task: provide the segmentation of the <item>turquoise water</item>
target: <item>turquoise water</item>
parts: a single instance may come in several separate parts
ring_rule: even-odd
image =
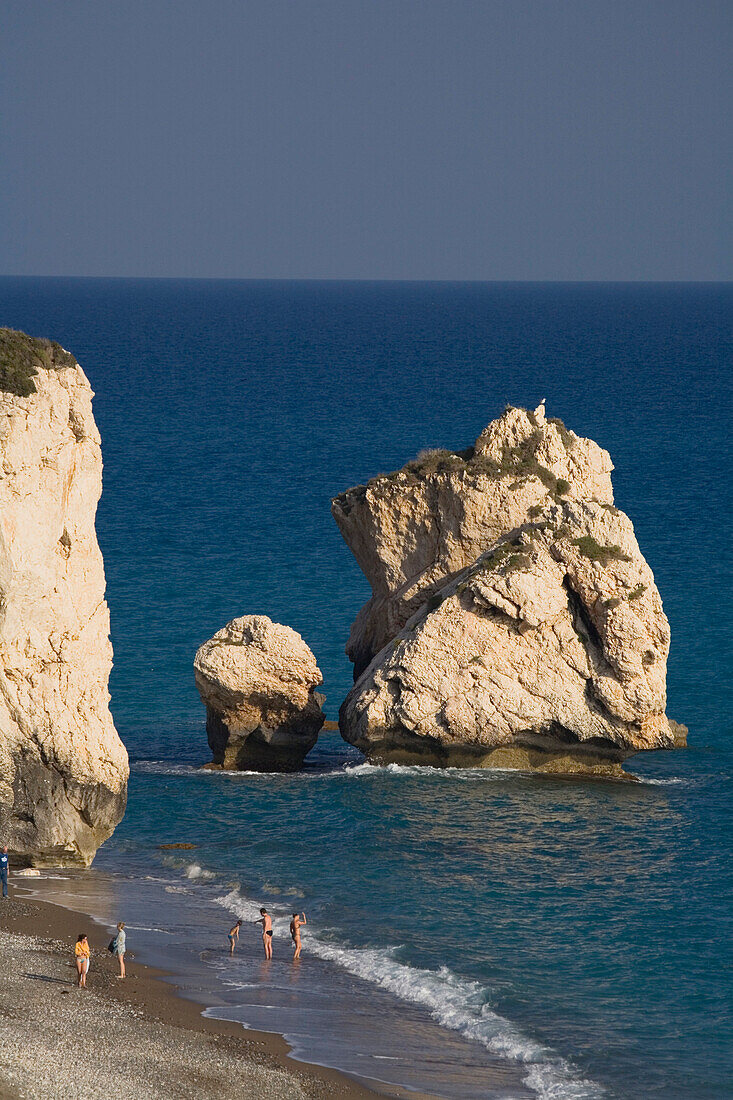
[[[128,815],[97,861],[102,869],[176,876],[207,903],[245,914],[264,903],[282,920],[295,904],[309,914],[308,954],[326,983],[337,970],[389,994],[395,1015],[418,1007],[449,1033],[481,1047],[520,1068],[527,1086],[542,1097],[719,1098],[730,1094],[730,910],[731,684],[730,395],[731,288],[714,285],[353,284],[0,279],[0,323],[58,339],[78,356],[92,382],[105,459],[105,486],[97,524],[106,564],[116,662],[111,683],[113,713],[133,760]],[[342,646],[368,588],[329,515],[330,498],[344,488],[399,465],[425,447],[464,447],[509,402],[534,407],[543,396],[550,414],[611,450],[617,504],[631,516],[670,617],[669,714],[690,726],[690,750],[634,760],[639,785],[539,779],[521,774],[369,767],[336,736],[323,737],[301,776],[201,775],[193,766],[208,758],[202,714],[190,663],[199,644],[234,615],[260,611],[299,630],[319,658],[332,718],[352,679]],[[196,840],[195,867],[163,861],[157,843]],[[469,1095],[459,1073],[436,1086],[426,1065],[423,1079],[441,1095]]]

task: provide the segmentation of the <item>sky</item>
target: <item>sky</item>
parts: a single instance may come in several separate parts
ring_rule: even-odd
[[[718,0],[5,0],[0,24],[0,274],[183,277],[534,280],[718,280],[731,278],[731,39],[733,3]]]

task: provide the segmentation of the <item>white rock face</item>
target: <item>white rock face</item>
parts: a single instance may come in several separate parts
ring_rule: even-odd
[[[349,490],[333,500],[332,511],[337,524],[372,587],[373,594],[353,624],[347,652],[354,664],[355,679],[428,597],[473,562],[502,535],[529,521],[531,514],[557,497],[613,503],[610,455],[591,440],[578,437],[558,421],[545,419],[543,405],[533,413],[510,407],[502,417],[490,424],[466,453],[428,452],[396,473],[375,478],[366,485]]]
[[[102,484],[102,461],[99,435],[92,414],[92,391],[80,366],[57,345],[0,330],[1,384],[8,385],[15,354],[36,360],[35,391],[25,395],[0,391],[0,769],[0,842],[7,842],[13,852],[35,866],[90,863],[98,846],[109,837],[125,811],[128,770],[127,754],[115,730],[109,708],[108,681],[112,660],[103,563],[93,524]]]
[[[313,654],[300,635],[289,627],[272,622],[267,616],[253,615],[234,619],[198,649],[194,663],[196,684],[207,711],[207,733],[215,764],[229,769],[275,771],[295,771],[315,743],[325,718],[321,705],[323,699],[314,689],[322,683],[322,676]]]
[[[673,737],[664,711],[669,629],[651,571],[641,555],[629,519],[611,505],[610,459],[599,447],[544,421],[542,407],[533,416],[514,408],[483,432],[475,449],[504,464],[507,444],[514,448],[532,438],[531,458],[545,468],[490,478],[482,498],[473,479],[460,470],[427,474],[428,485],[376,483],[358,507],[367,524],[377,515],[401,517],[381,531],[382,543],[369,556],[366,536],[359,550],[375,572],[389,551],[393,578],[406,577],[405,583],[372,600],[354,626],[360,642],[386,634],[416,601],[420,605],[365,668],[340,710],[341,734],[375,761],[518,767],[559,772],[619,774],[621,761],[638,750],[672,747]],[[416,530],[409,525],[412,506],[432,499],[433,510],[421,509]],[[454,568],[462,554],[475,557],[459,571]],[[399,546],[404,532],[409,532],[400,568]],[[431,514],[441,535],[429,539]],[[567,483],[553,486],[547,470]],[[430,588],[421,587],[426,574],[431,578]],[[447,514],[440,512],[441,491]],[[480,546],[484,531],[489,545]]]

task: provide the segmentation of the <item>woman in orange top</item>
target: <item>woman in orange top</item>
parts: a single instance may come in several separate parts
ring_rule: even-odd
[[[75,958],[78,976],[77,986],[81,988],[86,988],[86,976],[88,971],[90,959],[90,948],[86,934],[80,933],[75,946]]]

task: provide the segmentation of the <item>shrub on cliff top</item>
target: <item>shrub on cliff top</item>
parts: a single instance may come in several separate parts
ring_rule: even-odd
[[[424,477],[433,474],[445,472],[462,467],[464,463],[458,454],[445,449],[423,450],[418,454],[417,458],[408,462],[404,468],[407,472],[419,475]]]
[[[529,415],[536,429],[525,439],[514,447],[507,447],[498,461],[484,454],[477,454],[473,445],[459,451],[440,449],[425,450],[399,470],[375,476],[367,483],[368,487],[392,483],[403,487],[417,485],[425,478],[451,473],[465,472],[469,475],[486,476],[494,480],[513,475],[512,489],[518,488],[522,481],[532,477],[539,479],[556,500],[569,491],[571,485],[567,480],[557,477],[537,460],[536,453],[543,440],[543,431],[532,414]],[[367,487],[359,487],[338,498],[347,512],[354,503],[362,500]],[[564,445],[570,450],[576,440],[560,420],[555,418],[550,421],[560,432]]]
[[[46,339],[30,337],[24,333],[8,329],[0,329],[0,390],[20,396],[28,396],[38,391],[33,380],[40,369],[61,369],[75,365],[75,359],[57,343]]]

